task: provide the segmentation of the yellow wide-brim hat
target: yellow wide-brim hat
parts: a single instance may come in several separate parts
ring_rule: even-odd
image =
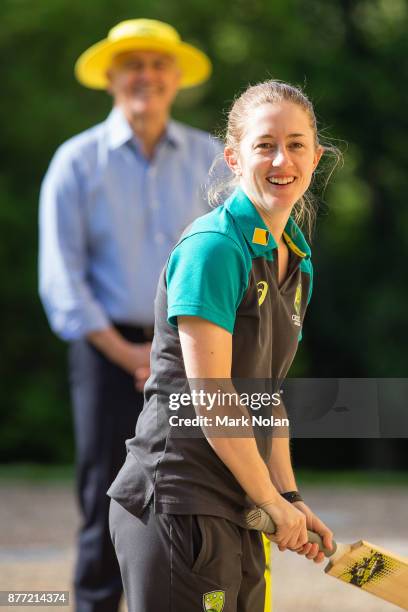
[[[109,31],[107,38],[95,44],[82,53],[75,65],[75,75],[79,82],[84,86],[95,89],[107,89],[108,85],[107,72],[115,55],[129,51],[145,50],[162,52],[175,57],[181,72],[180,88],[186,88],[201,84],[209,78],[212,68],[209,58],[200,50],[182,41],[178,33],[172,26],[156,20],[144,19],[133,19],[121,22]]]

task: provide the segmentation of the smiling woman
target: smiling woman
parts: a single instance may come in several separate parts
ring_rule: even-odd
[[[310,185],[313,173],[317,166],[323,153],[323,147],[318,143],[310,116],[304,109],[294,102],[284,99],[272,103],[265,102],[252,110],[245,123],[245,127],[238,144],[226,146],[225,155],[227,162],[239,180],[240,184],[260,213],[275,239],[282,235],[289,215],[295,203],[300,200]]]
[[[268,194],[267,200],[272,205],[273,194],[278,197],[282,205],[286,203],[293,207],[291,214],[297,223],[304,228],[311,240],[316,213],[316,202],[309,189],[310,184],[314,181],[316,168],[324,152],[324,173],[328,180],[341,159],[340,151],[318,133],[317,122],[312,103],[300,89],[276,80],[270,80],[248,88],[242,95],[237,98],[231,107],[225,139],[227,155],[234,173],[233,178],[214,183],[209,193],[210,201],[215,205],[239,184],[246,184],[247,193],[257,200],[258,207],[263,208],[262,196]],[[264,181],[276,186],[275,191],[265,191]],[[247,171],[244,176],[240,171],[240,159]],[[274,204],[279,205],[276,199]]]
[[[331,549],[331,532],[301,499],[291,465],[286,414],[281,402],[270,412],[253,415],[253,402],[244,402],[244,396],[258,397],[260,389],[278,392],[295,356],[312,290],[311,249],[294,218],[296,207],[303,211],[305,194],[325,150],[318,138],[312,105],[301,91],[288,84],[271,81],[249,88],[236,101],[230,111],[224,157],[234,176],[235,192],[218,208],[194,221],[173,249],[160,278],[155,303],[155,329],[151,359],[151,375],[145,386],[145,402],[134,439],[128,441],[128,458],[108,492],[112,499],[110,517],[111,533],[121,568],[129,612],[171,611],[196,612],[213,609],[225,612],[263,612],[265,595],[263,546],[260,533],[246,529],[246,512],[255,506],[261,506],[278,526],[274,539],[281,550],[293,550],[316,562],[323,561],[323,553],[307,540],[307,528],[320,533],[326,546]],[[211,397],[235,397],[232,403],[202,401],[196,404],[192,396]],[[172,414],[174,398],[187,395],[182,416]],[[180,418],[186,417],[182,434],[178,430]]]

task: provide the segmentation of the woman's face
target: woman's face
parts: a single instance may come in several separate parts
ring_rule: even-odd
[[[226,159],[232,169],[240,178],[240,185],[254,204],[269,213],[289,211],[305,192],[310,184],[313,173],[323,152],[322,147],[316,148],[315,137],[308,114],[299,105],[286,101],[276,103],[269,103],[259,106],[247,117],[245,129],[238,153],[226,149]]]

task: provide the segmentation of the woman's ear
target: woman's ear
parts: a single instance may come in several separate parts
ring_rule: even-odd
[[[316,169],[325,150],[323,146],[319,145],[316,150],[313,163],[313,171]]]
[[[231,170],[236,176],[240,176],[242,174],[237,154],[236,153],[231,147],[225,147],[224,152],[224,158],[228,166]]]

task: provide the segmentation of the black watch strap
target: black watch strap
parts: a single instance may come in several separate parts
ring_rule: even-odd
[[[298,491],[288,491],[290,492],[285,492],[281,493],[281,496],[287,501],[291,503],[298,502],[302,502],[303,498],[302,497]]]

